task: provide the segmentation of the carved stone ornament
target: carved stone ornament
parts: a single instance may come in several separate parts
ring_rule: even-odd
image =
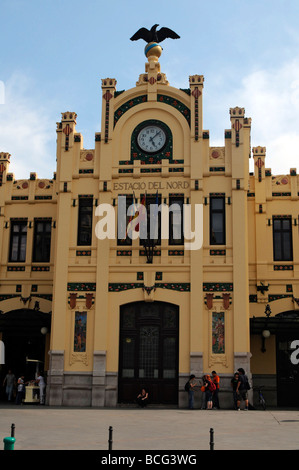
[[[206,293],[206,299],[207,307],[210,311],[213,307],[213,298],[214,294],[212,293],[208,293],[207,295]]]
[[[88,358],[87,353],[77,353],[73,352],[71,355],[70,360],[70,365],[74,364],[75,363],[83,363],[86,367],[88,364]]]

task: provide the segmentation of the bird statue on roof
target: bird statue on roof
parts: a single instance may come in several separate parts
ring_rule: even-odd
[[[158,24],[154,24],[150,30],[144,27],[140,28],[130,39],[130,40],[135,41],[141,39],[142,39],[148,43],[155,42],[155,43],[159,43],[166,39],[167,38],[176,39],[180,38],[180,36],[169,28],[165,27],[159,28],[161,29],[157,31]]]

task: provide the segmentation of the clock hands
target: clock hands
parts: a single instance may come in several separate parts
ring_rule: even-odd
[[[157,136],[158,135],[161,133],[161,130],[159,131],[155,134],[155,136],[149,138],[150,142],[151,140],[152,145],[154,145],[156,147],[155,141],[154,143],[153,141]]]
[[[160,129],[155,135],[155,136],[150,139],[152,140],[158,135],[162,132],[161,131]]]

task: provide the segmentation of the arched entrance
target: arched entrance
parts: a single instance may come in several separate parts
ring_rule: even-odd
[[[277,328],[276,337],[277,383],[277,402],[278,406],[298,407],[299,385],[299,365],[296,361],[292,360],[292,354],[294,351],[293,342],[299,340],[299,311],[291,312],[284,312],[276,316],[276,318],[280,324],[280,328]]]
[[[254,317],[250,319],[251,330],[251,334],[259,335],[262,341],[262,333],[265,329],[270,331],[271,336],[275,336],[276,350],[276,355],[269,355],[268,348],[264,348],[265,359],[276,363],[276,377],[277,405],[283,407],[298,407],[299,385],[299,364],[293,360],[293,354],[295,350],[293,346],[294,342],[299,340],[299,310],[292,310],[279,313],[274,316],[267,319],[264,317]],[[265,390],[265,395],[267,394],[267,390]]]
[[[41,328],[46,328],[50,333],[51,319],[50,313],[43,313],[36,310],[24,309],[17,309],[19,310],[10,311],[0,315],[0,330],[5,349],[5,364],[1,366],[1,377],[2,383],[4,377],[10,368],[16,377],[24,375],[26,381],[34,379],[37,364],[40,370],[44,370],[46,359],[46,341],[47,335],[41,332]]]
[[[119,372],[118,400],[120,403],[133,402],[140,388],[144,387],[148,390],[151,403],[178,404],[178,362],[179,340],[179,308],[175,305],[163,302],[135,302],[121,307],[120,316]]]

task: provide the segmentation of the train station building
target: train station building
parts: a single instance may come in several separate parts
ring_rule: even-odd
[[[16,180],[9,168],[13,155],[0,152],[0,339],[5,347],[5,364],[1,364],[1,381],[9,368],[30,381],[34,363],[44,371],[47,383],[46,403],[51,406],[113,407],[123,403],[132,403],[141,387],[149,389],[151,403],[187,407],[187,397],[183,386],[191,373],[199,378],[215,369],[220,377],[220,398],[222,407],[232,407],[231,379],[237,368],[243,367],[254,386],[263,385],[267,402],[274,406],[298,406],[299,367],[293,359],[294,342],[299,339],[299,177],[295,168],[287,169],[285,175],[273,175],[271,171],[271,155],[267,156],[265,142],[251,148],[251,119],[240,106],[228,109],[227,128],[223,132],[223,147],[211,147],[209,130],[203,129],[204,76],[198,75],[186,76],[186,89],[174,89],[160,65],[161,46],[155,44],[147,53],[144,72],[137,76],[131,89],[118,91],[116,78],[106,78],[101,81],[101,129],[95,133],[94,148],[86,150],[74,110],[63,112],[57,126],[57,166],[51,178],[42,180],[32,171],[28,179]],[[173,207],[167,212],[158,211],[156,235],[151,238],[148,227],[134,239],[126,228],[139,207]],[[186,238],[187,213],[190,207],[192,229]],[[119,209],[123,203],[128,211],[124,218]],[[109,218],[101,210],[106,207]],[[250,160],[255,171],[250,172]]]

